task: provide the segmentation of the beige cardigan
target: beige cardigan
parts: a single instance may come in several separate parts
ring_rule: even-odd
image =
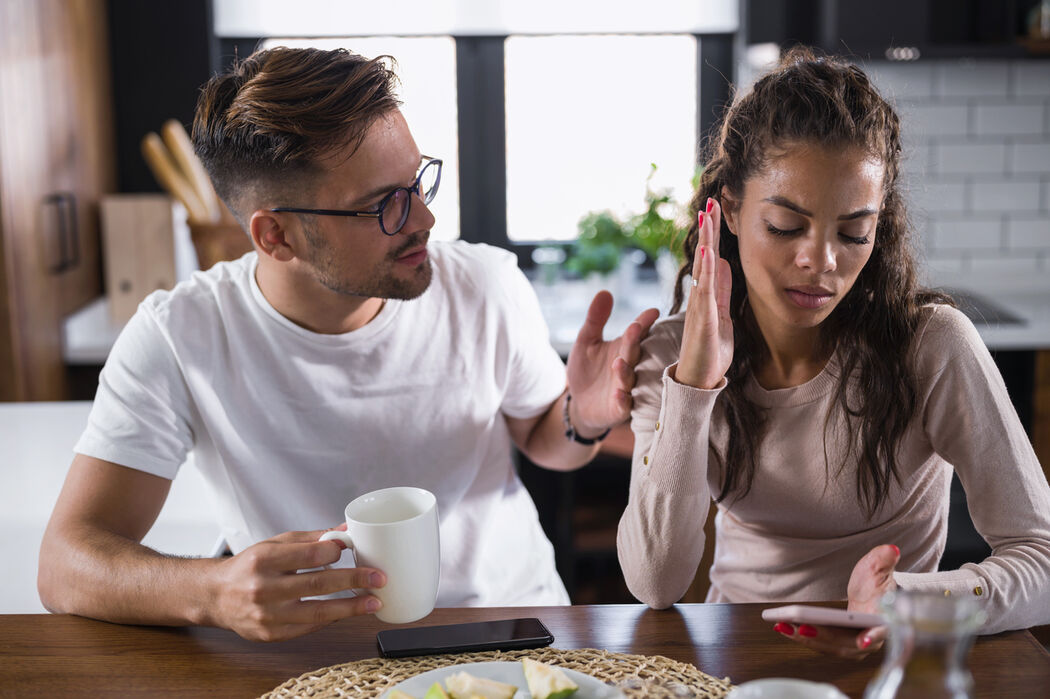
[[[768,391],[749,378],[748,397],[770,411],[751,493],[734,503],[731,496],[719,506],[709,602],[845,600],[848,579],[857,560],[877,544],[896,544],[902,550],[895,581],[903,588],[935,590],[980,597],[988,615],[983,634],[1050,623],[1050,488],[1007,394],[999,372],[973,325],[961,312],[946,306],[929,306],[911,354],[919,384],[917,413],[900,446],[901,485],[892,484],[887,503],[869,520],[856,495],[856,458],[843,467],[844,417],[836,408],[825,436],[825,418],[834,401],[838,364],[834,357],[817,377],[798,387]],[[666,608],[682,597],[693,578],[705,546],[703,524],[722,483],[708,449],[724,451],[728,430],[717,399],[721,389],[703,390],[677,384],[667,373],[677,359],[685,318],[680,313],[657,324],[643,344],[643,357],[638,366],[632,420],[635,441],[629,502],[618,529],[618,554],[630,591],[652,608]],[[951,571],[935,572],[946,542],[950,482],[953,466],[965,488],[974,525],[993,549],[987,560]]]

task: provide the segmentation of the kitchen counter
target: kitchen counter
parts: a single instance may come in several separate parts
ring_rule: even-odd
[[[1012,323],[982,322],[979,312],[971,315],[979,332],[990,350],[1027,350],[1050,349],[1050,280],[1032,279],[983,279],[978,282],[971,278],[943,278],[937,285],[963,291],[978,298],[984,306],[998,307],[1022,322]],[[559,281],[553,284],[533,282],[550,330],[552,344],[563,356],[567,355],[584,320],[589,303],[598,289],[607,288],[613,293],[615,302],[612,316],[606,326],[606,337],[616,337],[644,308],[655,307],[665,316],[670,306],[672,295],[655,281],[641,281],[629,284],[613,279],[606,285],[596,280],[578,281]],[[63,352],[67,365],[102,365],[122,327],[109,319],[106,297],[100,297],[66,319],[64,326]]]
[[[970,279],[943,279],[936,285],[953,293],[963,292],[957,299],[959,306],[971,319],[990,350],[1031,350],[1050,349],[1050,280],[1042,281],[1042,288],[1037,280],[1012,281],[1008,280],[987,280],[977,289]],[[593,283],[578,281],[562,281],[552,285],[534,284],[550,330],[552,344],[563,356],[567,355],[583,322],[589,302],[601,287]],[[613,313],[606,327],[606,338],[618,336],[643,309],[657,307],[664,318],[671,305],[672,293],[654,282],[638,282],[626,289],[612,289],[615,301]]]
[[[39,548],[43,533],[73,457],[73,447],[87,423],[91,401],[46,403],[0,403],[0,444],[5,445],[5,458],[0,473],[0,526],[6,534],[0,544],[0,559],[6,562],[6,573],[0,577],[0,613],[37,613],[45,611],[37,596],[36,581]],[[192,464],[192,454],[172,486],[168,497],[157,520],[142,542],[146,545],[173,555],[210,555],[219,541],[220,528],[212,512],[212,499],[204,479]]]

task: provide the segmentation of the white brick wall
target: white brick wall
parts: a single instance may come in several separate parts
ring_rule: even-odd
[[[1041,182],[1037,179],[1028,180],[999,178],[995,180],[985,181],[974,181],[970,184],[971,192],[968,210],[992,211],[1006,211],[1019,214],[1037,212],[1041,210]]]
[[[1050,251],[1050,216],[1020,218],[1022,217],[1011,218],[1007,224],[1007,238],[1009,248],[1014,251],[1025,251],[1036,253]]]
[[[972,97],[983,98],[996,96],[1005,97],[1008,93],[1010,70],[1009,62],[1000,60],[977,61],[973,60],[945,60],[930,63],[934,77],[934,97]]]
[[[918,235],[917,248],[925,253],[924,267],[933,275],[975,272],[1002,275],[1044,276],[1050,273],[1050,60],[994,60],[925,60],[904,64],[876,61],[864,66],[878,87],[897,107],[903,121],[906,149],[905,182]]]
[[[935,145],[932,172],[945,176],[966,176],[976,173],[1001,173],[1005,171],[1007,150],[1006,145],[1000,142],[984,143],[976,143],[969,141],[946,141]]]
[[[975,132],[977,136],[996,135],[1042,135],[1044,128],[1044,105],[1039,102],[1026,101],[1022,102],[997,104],[977,104],[974,108],[976,117]]]

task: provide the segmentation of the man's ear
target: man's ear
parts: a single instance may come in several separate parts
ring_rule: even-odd
[[[740,202],[727,187],[723,186],[720,192],[720,202],[722,210],[722,217],[730,231],[733,235],[737,235],[737,226],[740,210]]]
[[[286,230],[283,225],[283,220],[289,214],[277,215],[264,209],[260,209],[252,213],[249,222],[249,231],[255,247],[261,254],[265,254],[278,261],[285,262],[295,259],[296,255]]]

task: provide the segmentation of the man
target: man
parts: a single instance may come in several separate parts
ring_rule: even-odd
[[[147,298],[118,340],[105,367],[92,413],[42,543],[39,577],[40,598],[49,609],[127,623],[215,625],[261,641],[294,637],[342,618],[379,610],[373,595],[316,599],[386,584],[384,572],[366,567],[317,569],[340,561],[341,544],[316,538],[340,520],[345,503],[364,492],[395,485],[416,485],[436,493],[441,521],[441,577],[438,606],[556,604],[569,602],[530,498],[512,468],[511,439],[534,463],[565,471],[590,461],[605,430],[627,418],[639,339],[657,317],[647,310],[614,342],[600,340],[613,301],[607,293],[596,297],[566,368],[551,348],[535,296],[509,253],[485,246],[427,243],[434,218],[426,206],[439,186],[441,162],[420,154],[392,94],[393,75],[384,64],[341,51],[275,49],[255,54],[209,82],[201,93],[194,129],[195,145],[220,195],[251,237],[255,251]],[[161,509],[173,477],[189,451],[219,498],[222,529],[234,555],[224,559],[178,559],[164,556],[139,544]]]

